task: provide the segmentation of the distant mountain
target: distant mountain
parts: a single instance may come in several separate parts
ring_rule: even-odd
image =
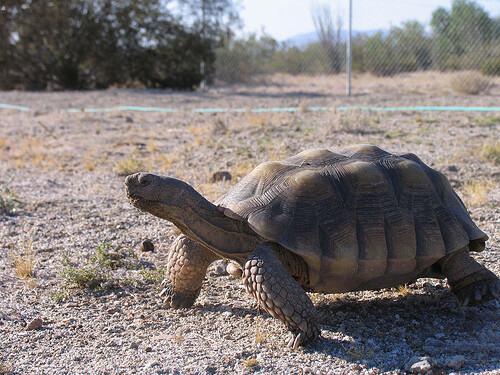
[[[318,41],[318,36],[316,31],[305,33],[296,35],[283,41],[288,47],[295,47],[302,48],[306,46],[307,44]],[[385,30],[372,30],[364,31],[352,30],[352,37],[361,34],[366,34],[370,36],[380,31],[387,31]],[[345,40],[347,36],[347,30],[341,30],[341,37]]]

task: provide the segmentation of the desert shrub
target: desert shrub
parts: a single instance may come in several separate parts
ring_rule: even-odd
[[[450,83],[451,87],[455,92],[463,94],[471,95],[475,95],[479,94],[488,90],[490,84],[488,80],[483,77],[479,72],[463,72],[455,75],[451,78]]]

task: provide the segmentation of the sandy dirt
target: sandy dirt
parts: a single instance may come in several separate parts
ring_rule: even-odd
[[[409,105],[498,106],[500,100],[495,91],[479,96],[458,95],[448,92],[424,94],[410,90],[398,94],[370,91],[347,98],[335,93],[289,85],[260,87],[220,88],[204,93],[180,93],[164,91],[130,90],[42,93],[0,92],[0,103],[30,106],[30,113],[0,108],[0,183],[14,192],[25,205],[15,205],[15,212],[0,217],[0,373],[25,374],[213,374],[217,373],[302,374],[405,374],[413,362],[421,362],[421,372],[500,374],[500,302],[493,301],[478,307],[460,308],[444,280],[422,279],[411,285],[386,290],[333,295],[309,294],[317,310],[322,338],[303,348],[291,350],[282,345],[288,334],[281,323],[257,308],[256,302],[245,291],[240,281],[225,273],[224,263],[211,265],[200,296],[191,309],[173,310],[164,307],[158,293],[169,247],[177,232],[171,224],[136,210],[127,201],[123,187],[124,175],[137,170],[146,170],[185,179],[211,200],[222,194],[260,162],[285,158],[308,148],[338,148],[357,143],[372,143],[390,151],[412,151],[429,165],[445,173],[466,204],[475,223],[490,236],[486,250],[473,256],[500,276],[500,118],[498,112],[379,112],[349,111],[309,112],[307,106],[405,106]],[[67,113],[68,108],[109,107],[126,105],[176,108],[178,113],[148,113],[115,111],[95,113]],[[283,106],[304,108],[294,113],[192,113],[192,108],[266,108]],[[227,171],[233,176],[230,182],[210,182],[213,172]],[[144,252],[141,245],[146,238],[154,243],[154,252]],[[23,266],[33,266],[33,277],[23,278]],[[5,188],[0,193],[8,199]]]

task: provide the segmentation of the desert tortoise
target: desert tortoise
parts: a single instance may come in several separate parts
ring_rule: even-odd
[[[135,207],[172,222],[183,232],[173,243],[168,260],[167,273],[162,294],[170,306],[178,308],[191,307],[199,293],[208,265],[216,259],[223,258],[235,261],[242,266],[244,285],[267,312],[284,323],[292,334],[287,344],[293,347],[315,339],[319,333],[314,306],[304,291],[334,293],[385,288],[411,282],[420,277],[446,277],[461,305],[475,304],[499,297],[500,279],[469,256],[469,251],[482,251],[488,237],[473,223],[463,204],[443,174],[428,167],[414,154],[393,154],[371,145],[357,145],[336,152],[320,149],[307,150],[283,161],[262,163],[213,204],[204,198],[185,182],[169,177],[140,173],[128,176],[125,183],[128,197]]]

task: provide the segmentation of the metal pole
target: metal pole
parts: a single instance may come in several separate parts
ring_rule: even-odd
[[[349,97],[351,94],[351,68],[352,64],[351,53],[352,55],[351,48],[351,44],[352,22],[352,0],[349,0],[348,24],[348,30],[346,48],[346,64],[347,78],[346,93]]]

